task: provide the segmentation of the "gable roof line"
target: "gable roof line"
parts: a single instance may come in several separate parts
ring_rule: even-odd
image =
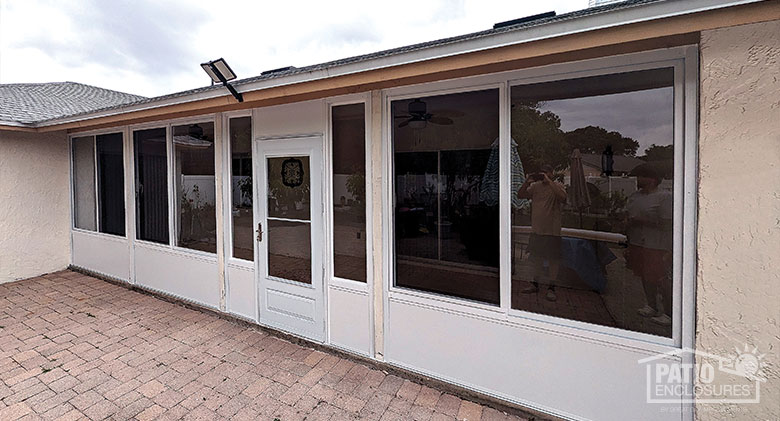
[[[75,82],[64,82],[32,83],[20,83],[0,84],[0,120],[7,125],[30,127],[41,121],[77,114],[89,113],[99,109],[121,105],[147,99],[141,96],[118,91]]]
[[[608,28],[752,3],[758,3],[763,0],[690,0],[686,1],[654,0],[628,0],[622,2],[595,7],[507,27],[482,31],[323,63],[270,74],[250,77],[233,82],[237,90],[243,93],[298,84],[317,80],[343,76],[475,52]],[[220,84],[170,94],[121,105],[35,122],[31,127],[45,127],[78,122],[95,118],[108,117],[138,111],[144,111],[217,98],[233,98]]]

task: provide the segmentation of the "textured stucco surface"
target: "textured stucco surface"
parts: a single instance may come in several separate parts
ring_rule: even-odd
[[[780,20],[703,32],[701,40],[700,149],[697,303],[696,349],[724,356],[736,355],[736,347],[742,349],[745,344],[765,355],[763,371],[769,380],[761,386],[761,404],[722,405],[698,404],[696,408],[697,419],[780,419],[780,268]]]
[[[0,283],[34,276],[66,268],[70,260],[69,235],[70,231],[69,172],[67,137],[64,132],[46,133],[31,133],[0,131]]]

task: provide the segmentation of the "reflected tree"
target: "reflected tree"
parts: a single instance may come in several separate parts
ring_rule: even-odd
[[[613,155],[635,156],[639,146],[638,142],[631,138],[625,137],[618,132],[614,131],[608,131],[600,126],[588,126],[580,128],[565,133],[564,138],[570,151],[577,147],[581,153],[601,154],[605,150],[608,145],[612,147]]]

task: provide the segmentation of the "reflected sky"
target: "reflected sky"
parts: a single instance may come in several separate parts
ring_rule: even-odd
[[[643,155],[646,148],[652,144],[661,145],[671,145],[673,140],[673,87],[655,89],[572,99],[548,101],[540,104],[540,111],[551,111],[561,118],[561,130],[567,132],[590,125],[601,127],[609,131],[616,131],[639,142],[638,156]]]

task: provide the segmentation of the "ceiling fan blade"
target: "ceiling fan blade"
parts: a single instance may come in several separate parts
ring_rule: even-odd
[[[398,125],[399,129],[401,127],[404,127],[408,125],[411,120],[412,119],[408,119],[402,122]]]
[[[397,115],[393,117],[397,119],[401,118],[408,119],[413,117],[409,115]]]
[[[451,119],[446,117],[435,116],[431,116],[428,120],[432,123],[440,125],[451,125],[455,122]]]

